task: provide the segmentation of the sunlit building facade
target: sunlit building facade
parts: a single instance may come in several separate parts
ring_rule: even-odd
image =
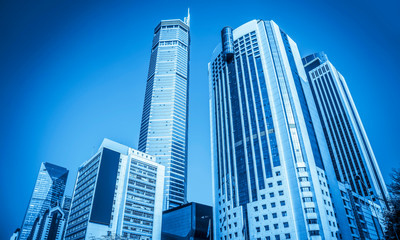
[[[63,197],[68,176],[69,171],[65,168],[46,162],[42,162],[32,195],[24,218],[24,220],[21,228],[21,232],[19,238],[21,240],[25,240],[31,235],[32,228],[35,224],[36,219],[45,213],[45,211],[61,202]]]
[[[99,151],[79,168],[74,190],[65,236],[65,240],[109,238],[155,240],[161,239],[162,205],[165,167],[156,163],[154,157],[110,140],[104,139]]]
[[[327,179],[326,162],[330,162],[328,151],[325,146],[320,147],[317,143],[318,136],[323,134],[315,105],[306,101],[306,96],[311,94],[307,79],[296,43],[272,21],[253,20],[235,29],[228,27],[224,28],[221,33],[222,43],[216,47],[208,68],[209,74],[213,180],[214,220],[215,239],[266,239],[270,240],[289,239],[335,239],[340,238],[331,196],[331,190]]]
[[[337,200],[344,202],[344,209],[338,209],[338,219],[340,223],[342,235],[349,239],[383,239],[383,211],[387,203],[386,196],[388,195],[386,186],[364,128],[345,80],[343,76],[339,73],[324,53],[316,53],[303,58],[303,63],[310,83],[312,94],[308,101],[314,101],[323,127],[324,137],[320,142],[326,141],[334,170],[335,174],[331,178],[339,182],[340,195]]]
[[[186,202],[187,170],[187,144],[188,110],[189,66],[190,30],[189,26],[190,15],[184,21],[178,20],[164,20],[155,28],[154,33],[147,82],[139,141],[139,150],[156,157],[156,161],[166,167],[164,202],[164,209],[172,208],[180,205]]]

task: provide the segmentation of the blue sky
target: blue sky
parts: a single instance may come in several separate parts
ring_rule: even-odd
[[[154,27],[163,19],[182,18],[186,16],[187,6],[191,7],[191,44],[189,132],[189,165],[188,200],[211,204],[211,174],[209,128],[207,64],[215,47],[219,42],[221,28],[228,25],[235,28],[252,19],[274,20],[298,45],[303,56],[318,51],[325,51],[332,62],[346,78],[386,181],[392,168],[400,166],[397,142],[400,134],[399,111],[400,70],[397,59],[400,53],[400,23],[398,19],[399,5],[392,1],[357,1],[331,0],[325,1],[309,0],[288,2],[284,1],[132,1],[49,1],[16,1],[0,2],[0,134],[1,157],[0,164],[0,208],[1,213],[0,238],[6,240],[21,223],[34,185],[41,162],[46,161],[70,168],[69,182],[66,193],[71,195],[77,167],[95,152],[105,137],[132,147],[137,147],[142,107],[153,32]]]

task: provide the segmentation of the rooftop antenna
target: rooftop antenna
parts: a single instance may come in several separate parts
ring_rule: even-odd
[[[190,8],[188,8],[188,13],[187,17],[184,18],[185,25],[186,23],[190,28]]]

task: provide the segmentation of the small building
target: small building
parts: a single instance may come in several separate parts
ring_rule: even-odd
[[[161,236],[161,225],[165,166],[156,163],[154,157],[105,138],[97,153],[79,167],[68,220],[67,229],[65,233],[65,240],[92,239],[117,237],[121,239],[129,239],[158,240]]]
[[[213,207],[193,202],[191,202],[163,212],[162,221],[162,240],[194,240],[213,239],[212,228],[213,221],[212,220],[212,208]]]

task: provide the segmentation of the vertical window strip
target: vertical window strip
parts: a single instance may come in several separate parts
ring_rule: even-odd
[[[356,112],[353,108],[353,105],[349,98],[349,94],[347,87],[345,89],[345,87],[342,81],[340,81],[341,85],[344,90],[346,98],[350,105],[350,108],[352,112],[355,119],[356,124],[361,136],[361,138],[366,149],[367,154],[374,173],[375,178],[378,183],[383,199],[387,202],[385,192],[383,189],[382,184],[379,177],[378,176],[377,171],[373,162],[372,153],[370,153],[370,149],[364,137],[363,130],[362,132],[361,127],[357,117]]]
[[[266,136],[268,136],[272,159],[273,167],[280,166],[279,153],[275,134],[271,110],[270,105],[270,101],[268,96],[268,92],[264,75],[264,72],[262,67],[262,63],[260,57],[256,57],[257,73],[258,73],[259,81],[261,89],[261,96],[263,103],[264,107],[264,111],[266,122]],[[264,156],[264,163],[266,167],[266,174],[267,178],[272,176],[272,171],[271,166],[270,159],[265,158],[268,153],[268,148],[263,148]]]
[[[221,96],[221,77],[220,72],[218,72],[217,91],[217,119],[218,119],[217,123],[218,129],[217,127],[218,135],[218,141],[219,145],[218,156],[218,161],[220,165],[221,182],[222,194],[225,194],[225,183],[224,179],[225,177],[224,164],[223,159],[224,161],[223,154],[223,145],[222,141],[223,136],[222,131],[222,121],[221,116],[222,112],[221,101],[222,101]]]
[[[338,125],[339,120],[338,119],[333,105],[329,95],[328,94],[326,90],[326,86],[324,85],[324,81],[322,75],[320,79],[319,77],[319,83],[323,97],[325,101],[326,105],[329,110],[329,116],[332,122],[332,125],[334,129],[336,141],[341,153],[342,157],[342,159],[345,163],[347,177],[351,186],[353,190],[353,191],[357,191],[357,186],[353,178],[354,172],[354,167],[348,160],[348,156],[344,153],[348,151],[346,150],[345,152],[345,146],[343,142],[341,129]]]
[[[242,110],[244,123],[245,137],[244,141],[247,151],[247,162],[249,169],[252,198],[252,202],[257,200],[257,190],[256,185],[254,168],[252,152],[252,147],[251,149],[252,142],[252,138],[250,130],[250,124],[248,114],[247,104],[248,100],[246,102],[245,81],[247,81],[243,77],[243,71],[241,67],[243,66],[244,74],[248,74],[247,69],[247,63],[245,55],[243,54],[241,59],[242,63],[242,66],[238,65],[239,87],[240,93],[242,106]]]
[[[250,69],[252,82],[252,87],[254,95],[256,112],[255,116],[257,117],[258,126],[260,135],[257,134],[257,141],[255,144],[255,149],[257,165],[257,169],[259,181],[259,188],[264,190],[265,186],[264,179],[264,174],[261,159],[263,158],[267,158],[266,164],[269,166],[264,166],[270,171],[271,168],[269,158],[269,154],[266,137],[266,131],[264,121],[260,95],[259,91],[258,82],[259,79],[257,78],[255,66],[254,61],[254,57],[250,55],[248,58],[249,62]],[[266,151],[266,156],[261,153],[265,149]],[[261,148],[259,147],[261,143]],[[262,181],[259,179],[262,178]]]
[[[230,93],[229,88],[229,79],[233,77],[233,73],[229,71],[229,67],[225,65],[224,72],[226,77],[224,78],[225,92],[226,99],[227,105],[227,124],[228,138],[228,142],[230,161],[230,171],[231,175],[230,175],[232,187],[231,186],[232,192],[233,205],[235,208],[237,204],[236,199],[236,182],[235,178],[234,159],[234,145],[232,133],[232,128],[231,123],[232,125],[231,116],[232,110]]]
[[[329,152],[334,168],[335,174],[337,178],[340,182],[343,182],[343,178],[340,173],[337,165],[337,161],[341,162],[340,161],[337,156],[336,157],[332,147],[332,139],[330,139],[327,128],[326,123],[330,124],[327,122],[327,118],[323,114],[321,109],[322,105],[322,100],[321,98],[316,96],[315,88],[314,84],[316,84],[316,82],[312,80],[310,82],[310,87],[313,98],[314,100],[315,98],[315,103],[318,115],[321,121],[322,128],[328,147]],[[331,133],[333,135],[331,127],[329,125],[329,129]],[[324,109],[324,114],[326,115],[326,111]]]
[[[243,136],[242,127],[241,115],[242,110],[240,106],[239,97],[238,81],[236,75],[236,70],[241,64],[240,58],[237,58],[237,65],[235,66],[236,62],[234,61],[228,64],[228,69],[230,73],[231,78],[229,80],[230,92],[232,108],[236,110],[232,112],[233,127],[235,148],[236,172],[237,170],[238,185],[241,188],[238,188],[239,201],[239,205],[246,205],[249,201],[248,187],[247,176],[247,172],[245,159],[244,152],[244,140]]]
[[[318,143],[316,139],[315,131],[309,111],[306,99],[304,94],[303,87],[301,81],[294,58],[293,53],[286,34],[281,30],[281,35],[283,40],[289,63],[291,69],[292,75],[298,95],[299,100],[306,126],[314,157],[315,163],[319,168],[324,169],[324,166],[322,160]]]
[[[228,131],[227,126],[228,124],[226,114],[227,116],[228,112],[226,108],[227,102],[226,90],[225,81],[226,78],[225,73],[225,66],[223,66],[220,73],[221,79],[221,95],[222,113],[221,111],[223,130],[222,128],[223,133],[223,137],[222,139],[224,148],[225,168],[225,178],[227,190],[227,200],[229,201],[231,200],[230,189],[230,184],[229,165],[229,157],[228,150],[229,146],[228,141],[229,140],[228,135]]]
[[[297,128],[298,123],[293,105],[293,99],[291,99],[286,82],[287,80],[284,72],[282,68],[282,62],[280,58],[278,47],[272,30],[272,26],[266,22],[265,24],[267,32],[267,36],[270,44],[270,49],[272,56],[279,88],[284,110],[286,114],[287,121],[287,125],[289,129],[291,142],[292,142],[292,150],[295,156],[295,162],[304,162],[303,155],[304,150],[302,142],[299,137],[300,129]]]
[[[262,171],[261,156],[258,135],[258,131],[256,119],[256,114],[254,110],[255,108],[253,98],[253,90],[251,85],[251,81],[249,71],[249,66],[245,57],[245,55],[242,55],[243,65],[245,75],[245,79],[247,96],[247,102],[249,107],[250,123],[251,126],[250,129],[251,130],[250,135],[251,136],[249,140],[250,144],[248,146],[249,151],[252,151],[251,146],[253,147],[254,153],[249,156],[249,158],[251,157],[251,160],[249,159],[249,163],[251,161],[254,166],[253,159],[256,163],[256,168],[258,184],[259,189],[264,189],[265,187],[263,169]],[[252,189],[254,195],[258,196],[256,189]]]
[[[341,102],[335,84],[333,87],[331,84],[333,80],[331,74],[329,73],[325,76],[327,85],[331,94],[336,107],[339,113],[339,117],[341,121],[342,128],[343,128],[348,145],[353,158],[354,163],[356,166],[356,170],[358,170],[358,175],[366,181],[369,187],[370,187],[369,179],[358,148],[358,142],[354,139],[353,130],[350,125],[348,119]],[[360,182],[361,186],[361,189],[363,189],[364,196],[368,196],[368,190]]]

